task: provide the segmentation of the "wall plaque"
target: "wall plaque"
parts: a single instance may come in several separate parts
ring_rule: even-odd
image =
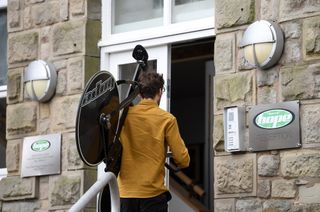
[[[48,135],[44,135],[28,137],[25,137],[23,143],[21,177],[39,176],[43,175],[60,174],[61,149],[61,134],[50,134]]]
[[[292,148],[297,148],[301,147],[300,134],[299,106],[299,101],[291,101],[289,102],[283,102],[274,104],[262,105],[253,106],[249,111],[249,151],[260,151],[281,149]]]

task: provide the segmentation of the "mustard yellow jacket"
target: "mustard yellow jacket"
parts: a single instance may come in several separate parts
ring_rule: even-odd
[[[121,143],[123,147],[121,166],[120,172],[118,176],[119,191],[122,198],[146,198],[156,196],[168,190],[164,185],[165,169],[164,165],[166,157],[167,146],[169,146],[174,160],[178,166],[183,168],[189,166],[190,158],[186,147],[183,140],[180,135],[176,119],[172,114],[161,109],[153,100],[143,99],[137,106],[130,107],[120,135]]]

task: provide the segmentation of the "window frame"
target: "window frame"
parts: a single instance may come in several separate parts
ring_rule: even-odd
[[[7,97],[7,85],[4,85],[0,86],[0,98],[4,98]],[[7,10],[7,2],[8,4],[7,0],[0,0],[0,10]]]
[[[7,85],[4,85],[0,86],[0,98],[6,98],[7,96]],[[0,0],[0,10],[7,10],[7,4],[8,4],[7,0]],[[3,177],[4,179],[7,175],[7,168],[0,168],[0,181]]]
[[[212,17],[211,17],[194,20],[183,22],[176,23],[172,23],[172,3],[170,3],[174,0],[164,0],[163,5],[163,25],[158,27],[149,28],[143,29],[120,33],[112,34],[111,28],[112,24],[112,0],[103,0],[102,3],[102,38],[99,44],[100,47],[109,46],[108,52],[119,51],[126,49],[125,47],[120,48],[109,48],[111,47],[115,47],[127,43],[132,43],[142,41],[151,41],[154,45],[158,45],[190,39],[213,36],[215,35],[214,27],[215,25],[214,13]],[[213,12],[216,11],[212,7]]]

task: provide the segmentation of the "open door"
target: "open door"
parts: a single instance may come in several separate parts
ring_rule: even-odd
[[[165,81],[165,85],[167,89],[166,94],[161,97],[160,107],[165,110],[169,110],[169,92],[167,92],[169,87],[168,82],[170,82],[169,78],[170,76],[170,69],[168,56],[169,48],[166,44],[162,46],[152,47],[148,47],[144,46],[148,53],[148,71],[155,71],[162,74]],[[132,49],[119,52],[106,53],[106,59],[102,61],[101,67],[105,67],[114,77],[116,80],[127,79],[132,80],[136,65],[136,61],[132,56]],[[119,88],[120,98],[120,102],[127,92],[129,88],[123,85]],[[99,164],[98,175],[99,176],[103,174],[104,164],[100,165]],[[169,177],[168,171],[166,169],[166,177],[165,182],[168,187]]]
[[[171,97],[170,101],[171,113],[176,116],[179,124],[179,129],[189,151],[190,159],[190,166],[182,171],[192,179],[193,183],[201,187],[205,193],[200,196],[192,191],[178,179],[174,175],[170,174],[170,187],[182,201],[186,203],[193,209],[187,210],[179,205],[173,205],[172,211],[213,211],[213,157],[212,132],[213,114],[212,110],[214,65],[213,64],[214,38],[204,39],[172,45],[171,50]]]

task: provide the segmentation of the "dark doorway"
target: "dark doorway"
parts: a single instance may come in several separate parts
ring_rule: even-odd
[[[189,192],[189,196],[193,197],[210,211],[213,206],[212,202],[213,198],[213,182],[212,129],[212,101],[213,93],[212,89],[214,68],[213,64],[214,44],[214,38],[173,45],[171,59],[172,59],[171,72],[170,110],[177,118],[179,125],[180,132],[188,148],[191,159],[189,168],[182,170],[186,175],[192,179],[193,183],[203,188],[205,195],[201,197],[195,194]],[[184,183],[171,174],[171,177],[180,184]]]

